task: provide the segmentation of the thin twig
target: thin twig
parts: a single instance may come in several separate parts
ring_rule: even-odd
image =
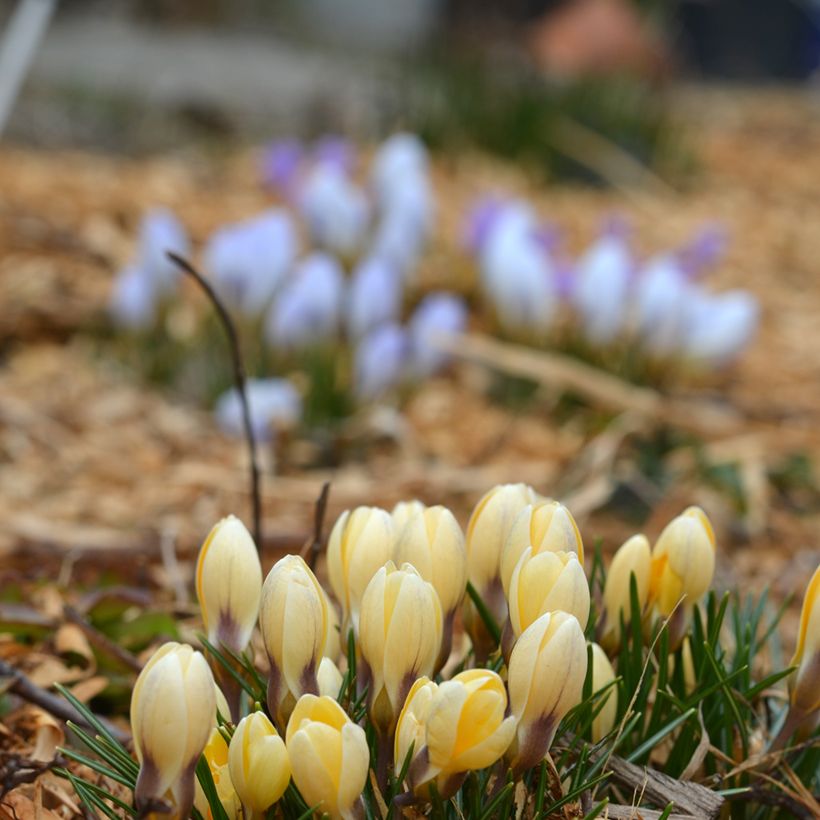
[[[314,528],[312,536],[305,544],[301,552],[302,558],[306,558],[308,564],[311,570],[315,570],[316,563],[322,547],[323,539],[323,528],[329,496],[330,486],[330,481],[325,481],[323,485],[319,496],[316,502],[314,516]]]
[[[141,672],[142,665],[134,655],[109,638],[90,623],[75,609],[69,605],[64,605],[63,612],[65,619],[78,627],[93,645],[103,652],[115,658],[125,666],[136,672]]]
[[[263,545],[262,540],[260,474],[256,453],[256,443],[251,421],[250,409],[246,391],[246,375],[241,350],[239,336],[234,323],[227,309],[209,282],[189,261],[175,253],[169,251],[166,256],[197,282],[214,306],[228,338],[231,354],[235,383],[241,403],[245,433],[250,458],[251,494],[253,513],[253,531],[257,549],[261,551]]]
[[[24,700],[41,708],[58,718],[65,721],[71,721],[93,732],[97,731],[71,703],[39,687],[21,672],[6,661],[0,660],[0,676],[9,678],[11,682],[8,690]],[[105,721],[106,726],[113,736],[122,742],[126,742],[130,738],[117,727]]]

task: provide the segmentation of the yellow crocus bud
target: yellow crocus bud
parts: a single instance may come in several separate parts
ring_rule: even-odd
[[[160,647],[149,660],[137,678],[132,694],[130,715],[134,746],[140,766],[135,792],[135,805],[138,810],[147,809],[157,801],[165,800],[170,793],[174,805],[173,818],[187,818],[193,804],[195,767],[212,731],[216,702],[213,676],[203,655],[186,645],[170,642]]]
[[[467,579],[467,559],[463,533],[453,514],[443,506],[435,506],[424,509],[410,518],[398,536],[394,552],[394,559],[397,564],[411,563],[423,578],[432,584],[439,598],[443,614],[443,638],[440,653],[436,663],[436,671],[443,666],[450,654],[455,613],[464,596]]]
[[[500,576],[500,565],[502,549],[507,541],[514,521],[528,504],[534,504],[541,499],[532,488],[524,484],[509,484],[495,486],[483,496],[474,509],[469,520],[465,540],[468,564],[468,579],[500,627],[507,618],[507,608]],[[467,600],[464,609],[464,624],[473,641],[474,649],[479,660],[487,656],[495,644],[474,606]]]
[[[317,673],[318,689],[320,695],[333,697],[334,699],[338,697],[344,679],[339,669],[331,658],[326,656],[321,659]]]
[[[705,513],[698,507],[691,507],[668,524],[659,537],[652,552],[650,579],[650,598],[658,612],[663,618],[675,613],[669,624],[670,647],[675,650],[680,644],[684,636],[690,612],[710,586],[714,573],[716,545],[713,529]]]
[[[346,643],[342,644],[343,638],[341,631],[341,623],[337,606],[333,600],[332,600],[323,589],[328,610],[328,639],[324,651],[324,655],[329,658],[335,663],[339,661],[342,657],[346,656],[347,648]]]
[[[576,522],[567,507],[554,500],[544,500],[526,506],[515,519],[501,553],[500,573],[505,595],[509,595],[509,587],[513,572],[521,556],[529,546],[534,554],[545,552],[576,552],[582,567],[584,560],[584,554],[582,538]]]
[[[505,754],[515,734],[515,720],[508,712],[507,694],[501,679],[496,673],[486,669],[472,669],[460,673],[450,680],[440,684],[430,699],[425,722],[426,755],[429,765],[427,771],[417,775],[420,785],[435,777],[442,797],[447,798],[457,791],[467,771],[483,769],[493,764]]]
[[[789,665],[798,667],[790,680],[790,698],[791,708],[804,715],[809,715],[820,709],[820,567],[818,567],[809,583],[805,596],[801,613],[800,627],[796,651]]]
[[[608,734],[613,729],[617,713],[617,692],[614,686],[610,686],[616,676],[610,660],[602,648],[596,643],[591,643],[592,675],[592,692],[596,693],[607,687],[606,693],[600,696],[604,704],[598,714],[594,719],[591,727],[592,741],[596,743]],[[594,705],[597,709],[601,701],[597,700]]]
[[[338,703],[333,698],[304,695],[297,704],[287,726],[286,741],[291,763],[293,781],[307,804],[321,813],[327,813],[332,820],[351,820],[358,815],[361,805],[360,798],[368,776],[370,754],[364,729],[352,722]]]
[[[246,817],[260,815],[280,799],[289,784],[291,771],[289,756],[284,742],[266,715],[261,712],[255,712],[240,720],[231,739],[228,756],[230,775],[235,789],[245,809]]]
[[[622,617],[627,625],[631,618],[630,578],[635,575],[639,604],[642,611],[646,605],[649,593],[651,554],[649,542],[644,535],[638,534],[629,538],[616,552],[606,576],[603,593],[603,606],[601,634],[602,643],[614,649],[620,644],[620,625]]]
[[[412,761],[417,759],[426,745],[426,729],[427,715],[434,696],[438,689],[438,685],[425,676],[420,678],[415,681],[408,694],[398,719],[394,740],[394,760],[396,769],[400,771],[412,747]]]
[[[260,613],[261,633],[271,666],[267,695],[268,709],[281,728],[286,725],[290,712],[300,696],[306,693],[318,693],[317,671],[328,639],[329,620],[327,599],[316,577],[300,556],[288,555],[281,559],[273,566],[264,583]]]
[[[362,682],[368,686],[368,709],[372,722],[383,735],[390,732],[412,684],[420,676],[432,674],[440,650],[442,635],[442,614],[440,602],[433,586],[424,580],[412,565],[406,563],[399,569],[390,561],[373,576],[366,589],[361,604],[359,645],[363,659]]]
[[[208,764],[218,797],[222,806],[230,820],[237,820],[241,815],[241,803],[234,788],[230,775],[228,763],[228,745],[225,739],[218,729],[214,728],[204,749],[203,754]],[[195,787],[195,806],[206,820],[212,820],[213,814],[203,790],[197,780]]]
[[[240,654],[247,647],[258,616],[262,582],[262,571],[256,547],[249,532],[239,519],[232,515],[223,519],[214,526],[200,549],[196,571],[196,591],[208,640],[218,646],[222,644]]]
[[[513,634],[517,638],[537,619],[545,613],[560,610],[574,615],[584,629],[588,620],[590,603],[589,584],[575,552],[545,552],[534,554],[530,546],[523,553],[512,574],[509,593],[509,615]]]
[[[359,609],[363,593],[374,574],[391,558],[395,536],[393,522],[389,513],[379,508],[362,506],[350,511],[345,511],[336,522],[330,534],[327,551],[327,561],[329,580],[334,593],[342,608],[342,646],[346,645],[346,635],[351,628],[358,634]]]
[[[404,526],[416,515],[422,513],[427,509],[425,504],[417,499],[398,502],[394,507],[391,513],[395,533],[397,538],[401,536]]]
[[[511,764],[517,775],[540,763],[548,751],[559,723],[569,710],[580,702],[587,669],[587,655],[585,638],[577,618],[564,612],[545,613],[524,631],[513,648],[508,667],[508,684],[512,713],[518,722],[515,740],[510,750]]]

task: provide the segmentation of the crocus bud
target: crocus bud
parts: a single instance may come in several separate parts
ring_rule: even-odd
[[[413,566],[404,563],[398,570],[391,560],[377,571],[368,585],[362,598],[359,628],[359,645],[364,662],[363,679],[368,687],[368,709],[372,722],[384,736],[390,733],[408,692],[417,677],[432,675],[440,651],[442,636],[442,616],[441,605],[432,584],[425,582]]]
[[[213,676],[204,657],[189,646],[170,642],[160,647],[149,660],[138,676],[132,694],[130,716],[134,745],[140,768],[134,794],[136,809],[146,810],[158,801],[163,801],[170,795],[174,805],[172,818],[183,820],[189,816],[195,795],[194,780],[195,767],[211,733],[216,706]]]
[[[638,534],[629,538],[616,552],[606,576],[603,593],[603,605],[601,637],[602,643],[615,649],[620,644],[621,618],[627,625],[631,619],[631,578],[634,574],[636,582],[639,606],[642,611],[646,605],[649,593],[651,554],[649,542],[644,535]]]
[[[617,692],[615,688],[609,685],[615,680],[615,673],[611,663],[603,649],[596,643],[592,643],[592,690],[593,694],[607,687],[606,693],[600,696],[603,701],[603,705],[593,721],[591,729],[593,743],[597,743],[611,731],[614,726],[617,713]],[[597,700],[594,704],[596,708],[600,706],[601,700]]]
[[[242,522],[234,516],[228,516],[214,526],[200,550],[196,570],[196,590],[205,629],[211,643],[225,646],[238,654],[247,647],[258,616],[262,582],[262,573],[257,551],[250,534]]]
[[[526,549],[531,546],[533,554],[545,552],[575,552],[583,567],[584,555],[582,538],[573,516],[565,506],[556,501],[546,499],[533,504],[528,504],[521,512],[514,521],[502,550],[500,565],[500,575],[505,594],[509,594],[509,586],[514,569]]]
[[[508,601],[509,607],[509,616],[513,634],[517,638],[533,623],[545,613],[559,610],[575,615],[583,630],[587,625],[590,603],[589,585],[576,552],[545,552],[534,554],[529,546],[521,557],[512,574]]]
[[[382,509],[373,507],[359,507],[351,511],[345,511],[336,522],[330,534],[327,551],[328,576],[334,593],[342,608],[342,645],[347,645],[346,635],[351,627],[358,633],[359,609],[363,594],[372,577],[391,558],[394,540],[393,523],[389,513]]]
[[[690,507],[666,526],[656,542],[652,553],[650,583],[650,597],[660,616],[666,617],[675,612],[675,616],[669,625],[670,633],[670,648],[676,649],[683,637],[690,612],[710,586],[714,574],[716,543],[712,526],[704,512],[698,507]]]
[[[157,296],[154,285],[148,274],[138,267],[127,267],[118,273],[114,281],[109,301],[109,312],[113,321],[116,325],[129,331],[137,332],[146,330],[154,324],[157,314]]]
[[[797,647],[790,665],[798,667],[790,680],[790,700],[792,709],[804,715],[809,715],[820,709],[820,567],[817,568],[807,588],[802,608]]]
[[[405,377],[405,370],[409,349],[409,343],[406,331],[396,323],[386,323],[374,329],[361,339],[355,350],[353,367],[354,371],[354,392],[361,401],[373,400],[399,385]]]
[[[446,799],[455,792],[463,781],[463,773],[489,767],[505,754],[515,734],[515,718],[508,714],[507,694],[501,678],[489,669],[470,669],[439,685],[432,697],[426,715],[426,758],[429,764],[427,771],[415,773],[412,780],[422,784],[436,776],[440,795]]]
[[[321,696],[329,696],[336,699],[339,695],[343,681],[343,676],[333,660],[326,656],[321,659],[317,674],[318,689]]]
[[[665,359],[678,354],[684,341],[688,305],[692,300],[693,289],[680,260],[669,254],[662,254],[646,263],[636,278],[634,304],[634,319],[636,332],[650,358]]]
[[[168,251],[184,257],[188,255],[190,246],[185,229],[170,210],[163,208],[149,210],[144,216],[140,228],[140,237],[138,253],[138,264],[150,277],[154,285],[155,291],[159,296],[166,296],[176,288],[181,273],[178,267],[168,256]]]
[[[368,332],[382,324],[396,321],[399,317],[403,295],[401,278],[398,272],[385,260],[373,257],[358,265],[352,274],[347,295],[346,310],[346,321],[349,334],[354,339],[360,338]]]
[[[746,291],[736,290],[714,295],[709,294],[699,289],[694,289],[687,310],[684,346],[684,354],[692,363],[702,368],[712,368],[724,366],[734,360],[750,342],[756,330],[759,321],[760,307],[756,298]]]
[[[574,616],[563,612],[545,613],[524,631],[513,648],[508,667],[508,683],[512,713],[517,721],[516,739],[510,751],[511,764],[515,773],[520,774],[543,760],[551,744],[560,720],[581,700],[587,668],[586,642],[580,624]]]
[[[285,379],[272,378],[270,379],[250,379],[246,381],[246,391],[249,407],[251,424],[256,442],[270,442],[279,428],[290,428],[297,424],[302,415],[302,398],[292,383]],[[236,437],[244,437],[245,431],[242,405],[236,388],[231,388],[218,398],[214,412],[219,427],[227,434]]]
[[[303,693],[318,693],[317,671],[328,639],[328,607],[325,595],[314,574],[300,556],[287,555],[275,564],[265,580],[259,618],[262,636],[271,666],[267,695],[269,712],[281,726],[285,725],[296,702]]]
[[[416,499],[412,500],[402,501],[396,504],[391,512],[391,517],[393,521],[394,529],[397,540],[401,537],[405,525],[416,515],[424,512],[427,508],[424,503]]]
[[[321,813],[327,813],[332,820],[351,820],[358,816],[361,795],[368,776],[370,754],[364,729],[353,723],[339,704],[331,698],[306,695],[298,701],[287,726],[286,742],[291,762],[293,780],[308,806],[315,807]]]
[[[232,782],[229,770],[228,759],[228,744],[219,730],[215,728],[211,732],[210,737],[203,751],[203,755],[207,761],[219,800],[229,819],[236,820],[241,816],[241,803]],[[198,781],[195,785],[195,806],[203,817],[212,820],[213,815],[207,799]]]
[[[344,274],[337,260],[323,253],[314,253],[300,263],[277,296],[270,308],[265,323],[265,337],[271,347],[283,350],[299,350],[330,343],[336,338],[340,325],[344,293]]]
[[[255,712],[240,720],[231,739],[228,757],[231,780],[248,816],[263,813],[281,798],[289,783],[291,771],[289,756],[284,742],[266,715],[261,712]]]
[[[426,725],[429,708],[434,696],[438,689],[438,684],[425,677],[421,677],[415,681],[408,694],[399,716],[394,739],[394,760],[396,769],[401,770],[412,747],[412,761],[417,760],[426,746]]]
[[[395,191],[401,188],[408,178],[423,177],[427,176],[429,161],[425,146],[417,136],[407,133],[397,133],[386,139],[378,149],[373,159],[371,174],[371,182],[377,197],[383,203],[392,198]]]
[[[468,578],[499,625],[503,624],[507,616],[507,608],[500,576],[500,563],[502,550],[508,538],[514,521],[527,504],[533,504],[540,499],[532,488],[524,484],[497,485],[486,493],[474,508],[467,527],[465,543],[468,559]],[[465,626],[471,637],[478,656],[484,658],[493,647],[492,639],[471,603],[466,603],[464,610]]]
[[[432,375],[448,363],[450,357],[437,346],[437,336],[450,337],[462,334],[467,324],[468,312],[463,300],[452,294],[441,292],[428,294],[419,304],[409,322],[409,329],[411,353],[411,370],[414,377],[419,379]]]

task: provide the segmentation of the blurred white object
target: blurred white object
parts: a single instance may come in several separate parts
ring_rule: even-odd
[[[388,323],[380,326],[372,331],[359,342],[354,354],[354,390],[359,400],[371,400],[376,399],[401,383],[405,376],[405,368],[408,352],[408,339],[405,330],[395,323]]]
[[[633,267],[632,256],[626,239],[620,231],[611,230],[604,233],[587,251],[578,262],[571,297],[573,303],[581,318],[584,334],[588,342],[597,346],[605,346],[613,342],[624,329],[627,317],[627,310]]]
[[[760,310],[757,300],[748,292],[737,290],[711,295],[700,289],[694,288],[688,311],[684,352],[686,357],[699,365],[709,367],[721,367],[735,359],[750,342],[758,326]]]
[[[429,170],[429,161],[426,148],[418,137],[409,133],[397,133],[388,138],[378,149],[372,162],[371,181],[377,200],[383,206],[396,196],[407,183],[415,177],[426,178]]]
[[[346,256],[354,253],[362,244],[369,224],[370,208],[365,194],[336,163],[318,162],[306,175],[301,183],[298,197],[300,210],[312,237],[317,244],[333,252]]]
[[[423,378],[433,374],[447,364],[450,357],[436,345],[436,336],[451,336],[463,333],[467,324],[468,312],[464,301],[456,295],[444,292],[435,292],[427,295],[420,303],[410,319],[408,327],[410,342],[410,363],[409,368],[415,378]]]
[[[391,263],[377,257],[371,257],[357,266],[352,275],[347,295],[346,314],[347,329],[352,339],[358,339],[376,326],[389,321],[396,321],[402,308],[402,279]]]
[[[166,255],[170,251],[187,258],[190,248],[188,237],[184,227],[170,210],[162,208],[155,208],[146,213],[141,222],[138,255],[138,264],[152,279],[156,292],[159,296],[166,296],[176,289],[181,274],[177,266]]]
[[[516,336],[525,335],[543,339],[553,324],[558,304],[557,286],[551,261],[544,247],[538,240],[535,216],[530,208],[516,201],[507,206],[496,218],[484,241],[481,256],[482,285],[495,310],[500,325],[506,332]]]
[[[664,358],[677,355],[683,345],[689,306],[693,298],[694,289],[677,257],[670,254],[664,254],[649,261],[640,272],[635,285],[634,308],[635,331],[648,353],[655,358]]]
[[[270,441],[277,428],[290,427],[298,423],[302,414],[302,403],[300,395],[292,383],[284,379],[271,378],[260,380],[249,379],[246,383],[246,393],[248,400],[251,424],[255,439],[259,442]],[[238,391],[234,387],[221,395],[217,401],[214,412],[219,427],[226,434],[237,437],[243,436],[245,431],[242,407]]]
[[[109,311],[114,322],[119,326],[131,331],[140,331],[149,329],[156,320],[157,308],[156,293],[152,279],[141,267],[131,266],[120,271],[115,278],[109,302]]]
[[[289,214],[282,210],[270,210],[252,219],[219,229],[211,238],[205,250],[206,267],[210,272],[215,289],[231,309],[250,317],[258,316],[265,308],[293,265],[298,251],[298,242],[295,227]]]
[[[20,0],[4,32],[0,46],[0,135],[2,135],[23,83],[36,54],[37,48],[47,28],[56,6],[56,0]]]
[[[337,337],[343,308],[345,283],[342,268],[334,258],[323,253],[314,253],[300,263],[271,306],[267,317],[265,330],[267,342],[274,348],[299,349],[330,342]]]

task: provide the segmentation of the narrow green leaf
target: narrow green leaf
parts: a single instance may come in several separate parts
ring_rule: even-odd
[[[681,715],[667,724],[661,729],[646,740],[626,758],[630,762],[635,762],[658,745],[661,741],[683,723],[696,715],[696,709],[692,707]]]
[[[501,640],[501,632],[499,626],[496,622],[494,617],[475,588],[468,580],[466,590],[485,626],[497,645]]]

